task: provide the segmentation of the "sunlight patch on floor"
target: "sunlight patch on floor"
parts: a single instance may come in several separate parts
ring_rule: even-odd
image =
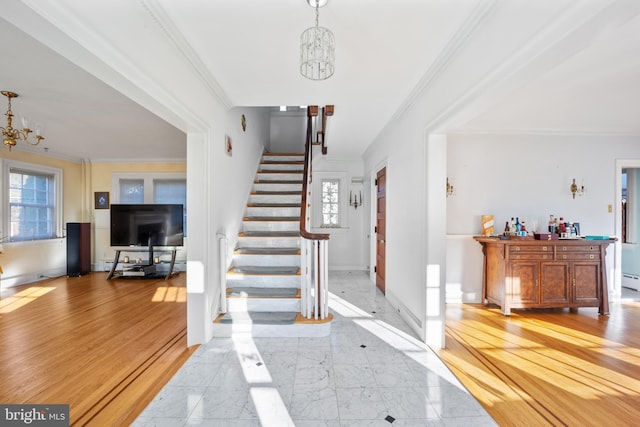
[[[174,302],[185,303],[187,298],[187,292],[185,287],[164,286],[162,287],[158,287],[152,299],[153,302]]]
[[[0,301],[0,314],[4,314],[12,312],[34,301],[38,298],[46,294],[55,289],[54,287],[42,287],[34,286],[28,288]]]

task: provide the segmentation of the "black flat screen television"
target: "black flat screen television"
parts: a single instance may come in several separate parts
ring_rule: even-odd
[[[112,204],[110,208],[110,230],[111,246],[183,246],[184,225],[182,204]]]

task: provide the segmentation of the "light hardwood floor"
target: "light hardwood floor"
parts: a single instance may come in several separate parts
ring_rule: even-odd
[[[128,426],[196,348],[186,347],[186,293],[184,272],[170,280],[105,280],[106,273],[93,273],[82,277],[49,279],[32,284],[3,290],[0,301],[0,403],[69,404],[71,425]]]
[[[574,313],[567,310],[515,310],[510,317],[503,316],[497,308],[488,308],[481,305],[447,305],[446,348],[438,354],[501,426],[640,426],[640,322],[640,302],[612,303],[611,316],[598,316],[596,308],[583,308]]]
[[[186,347],[186,298],[184,273],[170,280],[105,280],[106,273],[95,273],[78,278],[59,278],[2,291],[0,302],[0,403],[70,403],[71,425],[110,426],[129,425],[196,349]],[[502,316],[498,310],[477,305],[447,305],[447,349],[437,352],[501,426],[569,426],[640,425],[640,302],[613,303],[610,317],[598,316],[595,308],[580,309],[576,314],[565,310],[517,311],[509,317]]]

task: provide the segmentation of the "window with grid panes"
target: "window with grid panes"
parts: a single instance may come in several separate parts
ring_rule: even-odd
[[[57,220],[58,210],[57,202],[58,198],[56,193],[57,189],[56,183],[61,176],[61,171],[44,171],[35,164],[33,170],[23,165],[18,167],[8,164],[8,241],[23,241],[55,238],[58,234]]]
[[[114,174],[114,179],[118,189],[118,203],[127,204],[141,204],[145,203],[164,204],[183,204],[184,235],[187,236],[186,205],[186,179],[182,177],[169,176],[165,178],[163,174],[142,174],[131,173],[127,174]]]
[[[339,192],[339,179],[325,179],[321,181],[321,199],[322,203],[321,210],[321,227],[339,227],[340,223]]]

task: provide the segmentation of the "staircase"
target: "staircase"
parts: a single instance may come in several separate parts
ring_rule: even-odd
[[[234,253],[232,264],[227,273],[227,313],[218,317],[214,323],[214,336],[230,336],[237,333],[249,333],[253,336],[270,337],[306,337],[325,336],[330,333],[330,318],[318,322],[300,317],[300,291],[301,283],[300,260],[300,219],[304,158],[304,154],[287,154],[265,153],[259,167],[243,220],[243,224]]]

